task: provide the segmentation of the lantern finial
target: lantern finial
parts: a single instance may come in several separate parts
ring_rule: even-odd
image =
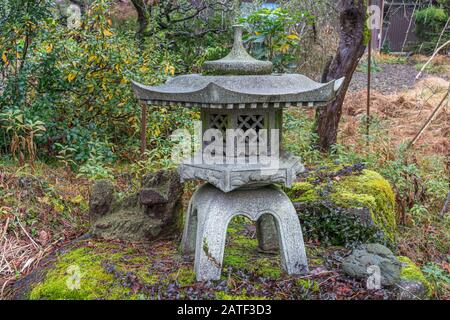
[[[242,25],[233,25],[234,33],[234,41],[232,49],[227,56],[219,60],[205,62],[203,66],[203,73],[217,75],[268,75],[272,73],[273,66],[272,62],[258,60],[249,55],[244,47],[242,39],[243,27]]]

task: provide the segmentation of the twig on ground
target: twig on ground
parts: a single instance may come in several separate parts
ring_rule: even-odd
[[[19,225],[24,232],[25,234],[30,240],[37,249],[40,249],[40,247],[32,238],[20,222],[20,221],[17,217],[17,221]]]
[[[9,224],[10,217],[9,219],[9,216],[6,220],[5,226],[4,227],[2,231],[2,233],[0,237],[0,245],[2,242],[3,236],[6,235],[6,232],[8,228]]]
[[[412,295],[413,297],[419,300],[423,300],[422,299],[410,291],[403,287],[398,284],[396,284],[396,286]]]

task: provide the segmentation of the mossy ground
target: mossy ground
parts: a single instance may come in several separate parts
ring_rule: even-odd
[[[50,299],[48,300],[63,299],[90,300],[104,298],[115,299],[130,298],[134,298],[130,289],[114,283],[115,281],[113,275],[106,272],[102,265],[102,261],[106,259],[114,261],[116,258],[114,254],[106,256],[101,252],[97,252],[93,248],[85,247],[81,247],[65,254],[61,255],[54,269],[50,270],[47,275],[44,282],[37,285],[31,292],[30,299]]]
[[[32,285],[28,297],[32,299],[222,299],[226,300],[243,299],[318,299],[331,295],[341,299],[356,299],[361,298],[360,294],[365,292],[362,283],[346,277],[332,264],[328,264],[329,256],[344,255],[347,251],[342,248],[332,248],[328,250],[312,245],[306,246],[309,259],[310,274],[302,276],[289,276],[281,270],[280,259],[278,255],[260,253],[257,249],[257,243],[255,237],[255,226],[239,216],[230,223],[225,253],[221,280],[209,282],[196,282],[192,260],[181,255],[178,250],[179,242],[172,240],[158,241],[148,245],[140,244],[132,245],[119,242],[111,242],[89,239],[78,242],[72,249],[59,253],[53,266],[49,268],[41,281]],[[79,287],[68,286],[68,282],[74,284],[74,268],[80,270]],[[377,299],[386,293],[372,293],[370,297]]]

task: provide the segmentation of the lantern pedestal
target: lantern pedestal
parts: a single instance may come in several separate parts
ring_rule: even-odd
[[[229,223],[234,216],[243,215],[256,222],[263,214],[269,214],[274,217],[278,238],[283,269],[289,274],[302,274],[308,271],[306,255],[300,223],[296,212],[290,200],[282,190],[272,185],[255,189],[238,189],[226,193],[207,183],[196,190],[190,201],[186,217],[182,243],[182,249],[185,254],[195,253],[195,269],[197,281],[216,280],[220,279],[227,229]]]

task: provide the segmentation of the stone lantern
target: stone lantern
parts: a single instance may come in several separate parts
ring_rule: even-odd
[[[247,53],[242,43],[242,27],[234,26],[234,44],[230,53],[223,59],[204,62],[202,74],[193,74],[174,77],[161,86],[146,86],[133,81],[133,88],[139,99],[153,105],[175,104],[189,108],[198,107],[201,113],[202,142],[198,152],[180,164],[179,171],[182,180],[198,179],[207,182],[196,190],[190,201],[186,215],[182,244],[183,253],[195,253],[195,269],[197,280],[214,280],[220,278],[227,227],[230,220],[237,215],[243,215],[257,222],[259,240],[277,235],[283,267],[288,274],[300,274],[307,271],[307,261],[299,219],[291,201],[277,185],[290,186],[298,174],[305,171],[300,159],[284,151],[281,145],[282,109],[290,107],[322,107],[334,99],[344,79],[335,80],[324,84],[315,82],[303,75],[297,74],[272,74],[272,62],[256,60]]]

